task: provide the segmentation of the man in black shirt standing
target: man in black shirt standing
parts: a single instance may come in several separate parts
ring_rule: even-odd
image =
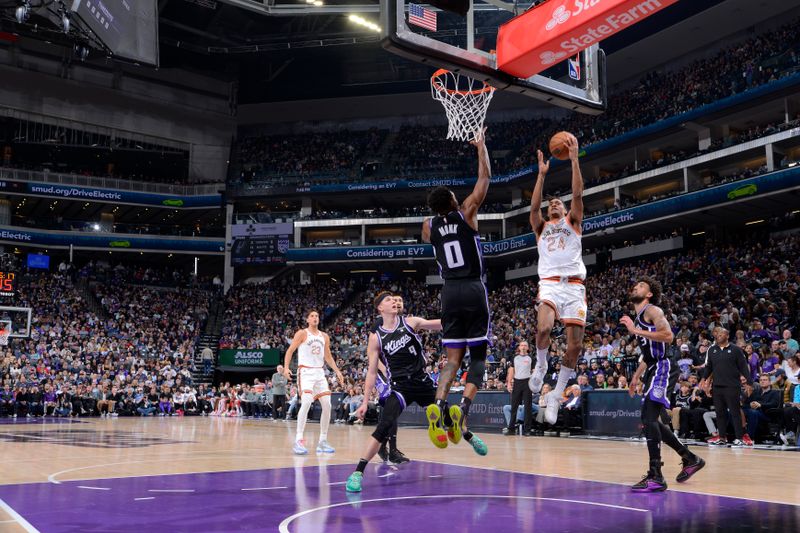
[[[720,327],[714,329],[715,345],[711,346],[707,352],[704,376],[701,387],[708,394],[710,389],[714,405],[719,431],[719,435],[708,440],[709,445],[727,446],[726,434],[728,422],[729,411],[735,434],[735,439],[732,443],[733,446],[752,446],[753,442],[748,434],[743,430],[740,397],[741,385],[740,376],[745,378],[748,384],[753,385],[745,353],[737,346],[729,343],[729,333],[727,329]]]

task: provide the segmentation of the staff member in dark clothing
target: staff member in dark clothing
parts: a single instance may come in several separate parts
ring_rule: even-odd
[[[745,354],[740,348],[729,343],[729,333],[727,329],[720,327],[714,329],[715,345],[711,346],[707,353],[704,378],[700,386],[708,393],[710,388],[718,423],[719,435],[707,441],[711,445],[727,446],[726,434],[729,414],[734,427],[735,439],[732,443],[733,446],[752,446],[752,440],[744,431],[742,423],[742,413],[740,401],[740,395],[741,387],[740,376],[744,377],[749,385],[753,385]]]
[[[523,429],[525,434],[530,432],[532,425],[532,392],[528,383],[532,373],[531,370],[532,360],[529,354],[529,344],[523,340],[518,347],[518,352],[513,361],[513,366],[508,370],[507,387],[511,393],[511,419],[507,430],[509,435],[513,435],[516,422],[516,414],[520,403],[522,403],[524,416]]]

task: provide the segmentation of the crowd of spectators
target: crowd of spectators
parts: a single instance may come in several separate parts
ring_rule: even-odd
[[[229,290],[225,298],[225,311],[220,343],[220,348],[255,348],[262,349],[277,348],[285,350],[297,330],[307,327],[305,320],[307,312],[312,309],[317,310],[323,323],[331,317],[353,292],[353,282],[340,283],[334,280],[301,285],[285,280],[276,283],[247,284],[234,287]]]
[[[340,173],[345,177],[353,170],[354,165],[363,155],[376,151],[381,145],[387,133],[385,130],[372,129],[364,131],[343,130],[334,132],[312,133],[297,135],[257,135],[245,137],[239,142],[238,151],[240,155],[238,165],[248,176],[271,177],[280,175],[284,178],[300,178],[314,174],[325,174]]]
[[[795,21],[722,50],[710,57],[698,59],[686,67],[651,72],[633,86],[610,91],[608,110],[602,115],[593,117],[572,112],[559,121],[544,118],[491,123],[486,143],[491,147],[494,172],[510,172],[536,164],[536,150],[547,146],[549,137],[553,132],[563,130],[575,133],[583,147],[589,146],[795,73],[800,66],[800,24]],[[242,162],[249,168],[268,168],[273,170],[275,185],[284,182],[287,173],[304,172],[308,184],[320,182],[312,175],[321,174],[325,183],[348,181],[358,178],[358,172],[352,168],[356,158],[346,154],[358,152],[356,139],[377,135],[375,131],[250,138],[243,139],[240,148]],[[474,150],[469,145],[445,140],[445,126],[407,125],[401,127],[391,148],[384,152],[392,154],[384,168],[374,179],[391,179],[429,174],[463,176],[475,174]],[[713,140],[710,149],[716,149],[779,131],[788,125],[757,126],[746,132],[735,132]],[[689,152],[672,154],[645,164],[654,167],[695,155]],[[349,143],[330,154],[331,139],[340,138]]]
[[[8,346],[0,349],[0,416],[29,417],[52,415],[68,416],[171,415],[194,409],[192,399],[198,395],[193,378],[195,344],[207,314],[208,292],[195,289],[165,289],[129,284],[124,277],[117,277],[110,283],[79,284],[96,267],[87,265],[79,270],[67,265],[52,272],[28,271],[19,276],[17,305],[32,308],[32,324],[29,338],[12,338]],[[132,270],[131,275],[147,277],[142,271]],[[92,299],[100,302],[100,309],[93,310]]]

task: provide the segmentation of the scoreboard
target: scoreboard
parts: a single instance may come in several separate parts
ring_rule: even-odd
[[[253,224],[237,224],[232,226],[231,261],[233,266],[252,264],[258,264],[281,263],[285,262],[285,254],[289,248],[293,232],[293,223],[259,224]]]
[[[14,297],[16,293],[17,281],[17,276],[15,272],[7,271],[0,271],[0,297],[7,298]]]

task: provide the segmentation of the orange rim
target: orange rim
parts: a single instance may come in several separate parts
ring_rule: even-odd
[[[431,76],[431,82],[434,88],[439,92],[445,92],[448,94],[471,95],[477,95],[494,91],[495,88],[484,82],[484,87],[481,89],[468,91],[464,91],[446,88],[439,78],[443,75],[451,73],[449,70],[443,69],[439,69]]]

